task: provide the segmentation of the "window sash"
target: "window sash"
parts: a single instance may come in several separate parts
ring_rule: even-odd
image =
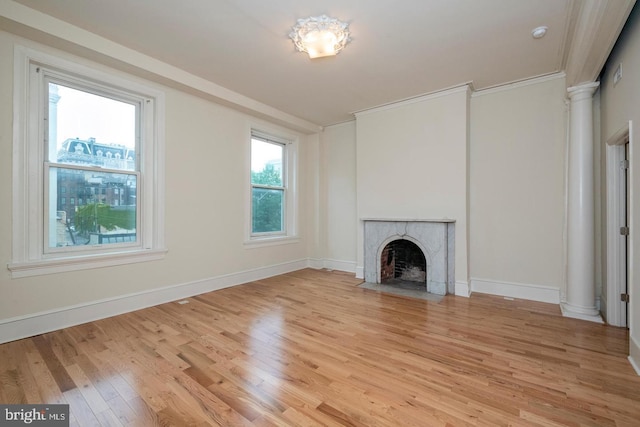
[[[251,184],[252,188],[275,189],[273,190],[286,190],[286,187],[284,186],[277,186],[262,184]]]
[[[283,189],[264,187],[253,187],[251,194],[251,234],[254,236],[270,236],[285,235],[287,234],[286,225],[286,204],[287,200],[286,191]],[[275,192],[280,193],[280,199],[279,223],[280,230],[255,231],[256,223],[259,218],[254,210],[258,207],[254,205],[253,201],[256,188],[258,190],[267,190],[267,192]]]
[[[107,86],[107,85],[89,81],[80,77],[70,76],[66,73],[62,73],[54,69],[35,64],[31,64],[31,74],[37,79],[41,78],[43,99],[42,104],[43,109],[42,114],[45,121],[43,128],[45,141],[44,152],[44,159],[54,163],[56,162],[57,146],[57,142],[49,139],[49,83],[63,86],[90,94],[110,99],[116,101],[132,105],[135,107],[135,164],[134,170],[140,171],[141,159],[141,149],[140,145],[142,138],[141,132],[142,124],[142,111],[145,99],[142,97],[137,97],[116,87]]]
[[[136,202],[136,240],[132,242],[122,242],[103,244],[92,244],[73,246],[51,247],[50,228],[52,211],[50,205],[50,177],[51,168],[76,170],[86,172],[92,172],[100,174],[107,174],[112,173],[122,175],[128,175],[136,177],[136,201],[140,201],[141,181],[141,173],[133,171],[124,171],[117,169],[107,169],[96,167],[91,167],[45,162],[43,174],[44,178],[43,199],[43,255],[52,254],[93,252],[102,250],[105,251],[122,248],[130,248],[141,247],[143,233],[141,225],[141,208],[140,203]]]
[[[260,137],[255,137],[252,133],[251,141],[250,142],[252,148],[253,144],[253,140],[255,140],[274,145],[278,146],[282,149],[281,162],[281,175],[282,184],[281,188],[285,188],[287,185],[287,172],[288,167],[287,160],[288,160],[287,153],[287,148],[290,143],[281,142]],[[250,175],[252,171],[253,161],[253,149],[251,149],[250,170]],[[269,185],[267,184],[261,184],[253,182],[253,178],[251,175],[250,179],[251,185]]]

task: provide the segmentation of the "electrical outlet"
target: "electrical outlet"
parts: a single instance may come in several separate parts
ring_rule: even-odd
[[[621,80],[622,76],[622,73],[621,62],[616,69],[613,76],[613,82],[614,86]]]

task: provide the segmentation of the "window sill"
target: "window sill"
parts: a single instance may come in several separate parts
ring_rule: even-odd
[[[11,278],[18,278],[51,274],[65,272],[82,270],[144,262],[163,259],[167,251],[166,249],[138,250],[132,251],[125,251],[107,254],[77,256],[42,260],[8,264],[8,268],[11,272]]]
[[[244,246],[250,249],[255,248],[265,247],[279,245],[291,244],[300,242],[300,238],[297,236],[272,236],[270,237],[261,237],[248,240],[244,241]]]

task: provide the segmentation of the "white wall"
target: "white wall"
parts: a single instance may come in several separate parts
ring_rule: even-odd
[[[323,220],[321,239],[324,252],[324,265],[329,268],[355,272],[356,264],[357,209],[356,200],[356,128],[355,121],[326,127],[321,135],[321,155],[322,201],[321,205]]]
[[[601,77],[601,139],[603,144],[632,121],[630,137],[631,209],[629,245],[630,251],[629,292],[632,300],[629,305],[630,357],[637,371],[640,375],[640,264],[637,260],[637,254],[640,254],[640,234],[637,228],[640,224],[640,147],[640,82],[640,8],[635,6],[623,31],[607,62],[605,71]],[[622,78],[614,87],[613,82],[613,72],[620,62],[622,66]]]
[[[566,131],[565,80],[563,75],[474,93],[471,102],[470,183],[470,254],[472,289],[483,291],[491,288],[496,293],[514,291],[520,297],[558,302],[559,291],[564,288],[565,249],[564,244],[566,145]]]
[[[467,85],[452,90],[357,114],[357,193],[358,219],[373,218],[455,219],[455,280],[466,285],[468,281],[467,225],[468,195],[468,146],[469,93]],[[359,223],[357,267],[363,267],[362,223]]]
[[[0,328],[10,329],[16,320],[29,318],[37,314],[58,312],[72,306],[82,307],[99,302],[111,301],[110,310],[127,304],[119,300],[126,296],[139,295],[138,301],[154,303],[153,291],[163,289],[164,295],[176,295],[234,284],[250,278],[263,276],[306,266],[308,254],[308,228],[315,227],[316,219],[307,209],[309,188],[315,185],[317,170],[308,167],[307,139],[317,142],[318,138],[299,134],[300,241],[290,244],[258,248],[244,246],[245,218],[244,212],[248,195],[247,166],[249,125],[263,123],[271,128],[278,127],[195,96],[150,82],[144,84],[161,88],[166,94],[166,242],[168,252],[164,260],[122,266],[17,279],[12,279],[6,265],[11,262],[12,160],[13,45],[17,43],[51,52],[50,48],[19,38],[5,32],[0,32],[0,93],[3,101],[0,105],[0,241],[0,282]],[[170,292],[163,288],[187,285]],[[94,65],[115,74],[123,73]],[[281,129],[288,134],[296,134],[293,130]],[[54,52],[66,57],[70,56],[62,52]]]
[[[323,268],[322,264],[314,264],[313,261],[322,259],[324,249],[323,244],[322,203],[322,194],[320,172],[320,150],[321,150],[319,133],[306,136],[305,149],[306,155],[304,175],[306,180],[306,205],[305,216],[307,240],[307,255],[312,262],[311,266],[318,268]]]

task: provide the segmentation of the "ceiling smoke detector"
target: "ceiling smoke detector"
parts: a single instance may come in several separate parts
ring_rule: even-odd
[[[539,39],[545,36],[547,32],[548,28],[549,27],[544,26],[540,26],[534,29],[533,29],[531,33],[533,38],[535,39]]]

